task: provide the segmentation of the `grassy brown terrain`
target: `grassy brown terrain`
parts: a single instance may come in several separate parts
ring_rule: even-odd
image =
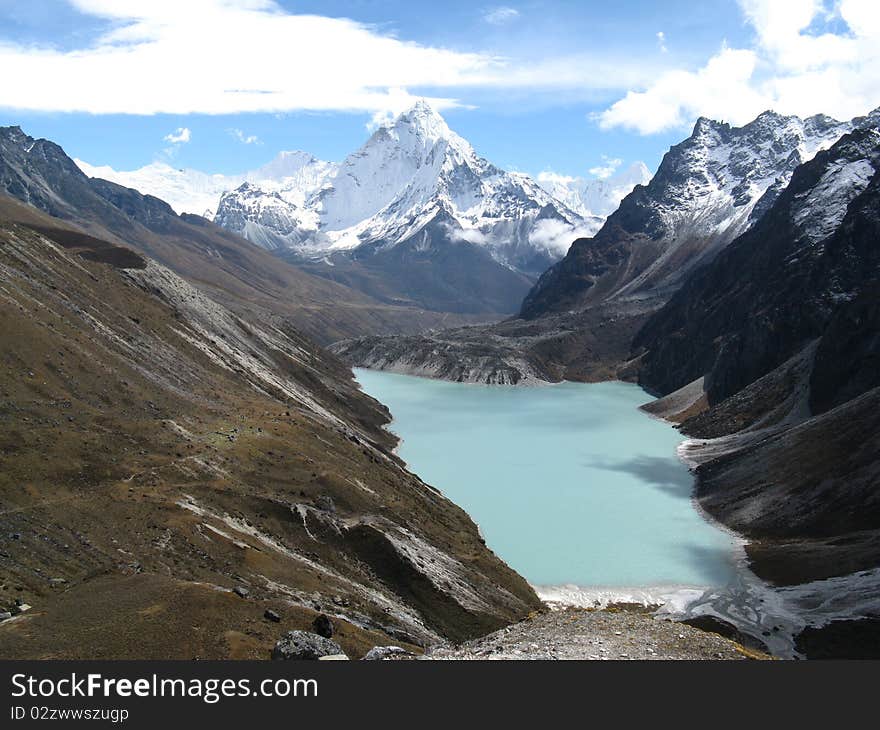
[[[307,627],[318,611],[334,616],[343,648],[356,655],[380,643],[422,644],[441,638],[460,640],[498,628],[541,606],[530,587],[486,548],[474,524],[463,511],[406,471],[391,453],[395,441],[382,427],[389,415],[380,404],[361,393],[345,366],[303,338],[282,317],[233,313],[158,264],[130,250],[7,200],[0,230],[0,608],[23,600],[32,609],[0,624],[0,657],[124,657],[219,658],[264,657],[284,630]],[[266,607],[282,614],[280,625],[262,620]],[[230,593],[235,586],[248,588],[246,599]]]

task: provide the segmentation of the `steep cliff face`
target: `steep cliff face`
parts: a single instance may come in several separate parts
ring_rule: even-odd
[[[805,631],[803,641],[824,656],[852,656],[853,647],[832,648],[842,631],[850,638],[870,635],[878,608],[871,597],[880,563],[880,382],[877,365],[880,354],[880,246],[880,132],[870,123],[852,132],[796,170],[790,183],[759,222],[689,280],[637,335],[641,383],[668,396],[650,407],[655,412],[672,416],[689,438],[681,452],[696,468],[696,499],[711,515],[750,538],[747,550],[756,573],[779,586],[810,584],[811,605],[835,606],[835,618]]]
[[[151,259],[2,196],[0,203],[0,454],[0,533],[0,606],[21,599],[33,609],[0,625],[0,646],[5,657],[264,658],[282,630],[308,628],[319,611],[335,616],[339,639],[352,655],[391,640],[413,643],[478,635],[522,616],[541,605],[529,586],[488,550],[468,515],[408,472],[392,454],[393,438],[381,428],[389,416],[383,407],[360,392],[348,369],[278,317],[235,313]],[[262,619],[267,607],[282,615],[280,625]]]
[[[648,388],[666,394],[704,375],[710,405],[724,400],[786,361],[813,340],[820,337],[839,308],[873,286],[880,275],[880,248],[876,244],[880,230],[880,181],[875,171],[880,168],[880,135],[874,128],[855,131],[798,169],[788,187],[764,217],[706,268],[696,273],[660,312],[651,318],[635,339],[634,347],[645,349],[639,380]]]

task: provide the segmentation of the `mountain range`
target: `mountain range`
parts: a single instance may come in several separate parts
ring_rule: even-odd
[[[144,646],[166,648],[193,621],[207,620],[225,644],[185,647],[214,656],[256,656],[269,638],[260,630],[248,637],[219,615],[245,621],[246,609],[229,601],[232,586],[246,587],[264,607],[284,601],[296,626],[327,610],[342,616],[353,653],[380,635],[411,643],[476,634],[525,614],[539,603],[529,587],[488,551],[467,516],[403,469],[393,454],[384,408],[355,389],[343,363],[483,383],[625,379],[660,397],[644,409],[676,424],[688,438],[679,451],[696,473],[696,499],[708,513],[746,537],[751,569],[775,586],[811,585],[811,596],[852,606],[850,619],[806,627],[799,640],[812,656],[839,656],[879,630],[871,592],[880,559],[877,466],[880,462],[880,256],[880,110],[848,122],[765,113],[742,128],[700,118],[688,138],[668,151],[651,181],[636,184],[593,235],[581,238],[533,284],[515,316],[499,323],[426,331],[449,312],[502,312],[518,283],[531,281],[515,239],[498,234],[517,219],[530,238],[544,221],[584,222],[585,191],[539,206],[543,192],[527,177],[500,171],[481,159],[424,104],[376,132],[361,151],[334,170],[301,152],[280,156],[266,175],[299,181],[273,187],[253,177],[225,194],[213,222],[199,215],[177,214],[164,200],[85,173],[56,145],[11,127],[0,131],[0,258],[4,331],[15,333],[4,350],[2,472],[21,505],[3,515],[5,533],[26,537],[28,550],[4,549],[12,583],[47,610],[25,650],[75,655],[81,625],[94,632],[112,612],[153,610],[163,593],[187,599],[182,621],[153,626]],[[99,515],[139,526],[125,533],[102,530]],[[630,182],[643,174],[635,167],[621,174]],[[126,637],[110,637],[114,656]],[[324,351],[300,332],[333,346]]]
[[[322,344],[368,332],[381,333],[414,332],[443,322],[468,321],[466,317],[431,312],[408,304],[382,302],[342,284],[310,275],[202,217],[188,214],[178,215],[165,201],[106,180],[87,177],[57,143],[28,136],[18,127],[0,128],[0,190],[53,216],[71,221],[96,237],[136,249],[203,287],[210,288],[231,306],[246,311],[257,309],[290,319],[302,331]]]
[[[436,311],[469,314],[507,314],[515,312],[525,294],[543,270],[564,256],[572,239],[595,232],[627,192],[651,177],[640,163],[606,180],[546,178],[545,187],[526,174],[507,172],[482,158],[426,103],[421,101],[391,123],[378,128],[363,146],[335,165],[301,152],[284,152],[263,168],[237,177],[215,176],[155,164],[127,174],[78,162],[87,175],[101,177],[171,201],[180,210],[193,210],[311,273],[340,282],[387,303],[405,303]]]

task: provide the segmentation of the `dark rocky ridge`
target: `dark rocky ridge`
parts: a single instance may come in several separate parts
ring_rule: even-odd
[[[667,152],[649,185],[636,187],[593,238],[575,241],[564,259],[545,273],[524,301],[519,315],[530,320],[548,313],[584,308],[601,301],[628,296],[664,298],[684,281],[688,274],[708,260],[762,216],[803,159],[799,148],[805,141],[836,140],[848,126],[822,115],[802,121],[767,111],[741,129],[700,117],[690,137]],[[757,198],[752,186],[767,189]]]
[[[675,403],[685,391],[695,407],[679,416],[683,433],[705,440],[687,444],[685,454],[697,464],[697,499],[710,514],[750,539],[747,549],[754,571],[774,584],[791,585],[847,576],[854,578],[846,587],[829,585],[839,606],[859,589],[858,577],[880,566],[880,332],[880,133],[870,125],[849,134],[796,171],[789,186],[760,221],[687,282],[647,324],[635,340],[640,358],[640,382]],[[857,618],[807,630],[801,643],[815,656],[853,656],[839,637],[874,631],[876,622]],[[673,412],[661,401],[651,406],[651,410]]]
[[[846,214],[830,239],[813,242],[794,220],[799,206],[827,174],[834,176],[837,166],[865,160],[880,168],[880,146],[875,129],[855,131],[799,169],[772,209],[749,231],[723,252],[712,264],[697,272],[660,312],[648,321],[634,341],[635,351],[647,351],[641,363],[640,382],[653,391],[667,394],[704,375],[710,404],[718,403],[783,363],[823,333],[842,303],[857,298],[880,279],[880,248],[875,244],[880,233],[880,181],[876,174],[854,201],[843,200],[837,204],[846,206]]]

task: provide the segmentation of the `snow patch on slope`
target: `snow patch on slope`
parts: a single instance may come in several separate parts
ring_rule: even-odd
[[[808,193],[797,196],[793,212],[793,221],[809,242],[814,243],[824,240],[833,234],[843,220],[850,202],[866,188],[876,170],[869,160],[859,159],[854,161],[842,160],[836,161],[829,166],[818,183]]]

